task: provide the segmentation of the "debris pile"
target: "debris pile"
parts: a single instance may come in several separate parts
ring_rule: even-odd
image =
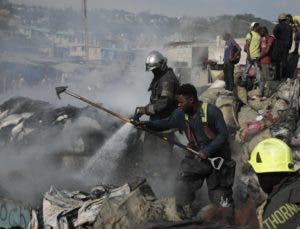
[[[0,105],[0,133],[1,139],[0,143],[1,147],[18,146],[22,148],[34,144],[32,143],[38,141],[45,145],[51,139],[57,139],[57,134],[61,140],[63,134],[65,141],[65,146],[56,147],[57,154],[76,154],[80,153],[92,155],[99,145],[103,143],[104,139],[111,135],[117,127],[114,123],[104,120],[104,116],[94,109],[86,108],[80,108],[69,106],[57,108],[46,102],[23,97],[15,97],[6,101]],[[59,145],[59,141],[55,142]],[[53,151],[55,151],[52,146]]]
[[[57,190],[54,186],[44,195],[43,202],[43,226],[46,228],[76,228],[80,227],[107,228],[139,228],[144,223],[152,221],[178,221],[181,219],[177,214],[174,199],[157,200],[151,188],[144,179],[138,178],[132,182],[125,184],[119,187],[115,187],[106,185],[100,185],[95,187],[88,193],[76,191],[70,192],[63,190]],[[38,224],[33,217],[32,224]]]
[[[29,227],[62,228],[165,228],[193,226],[202,226],[198,228],[221,228],[220,225],[233,225],[243,226],[251,224],[254,229],[257,225],[256,217],[254,213],[256,204],[266,198],[248,164],[249,155],[256,144],[266,138],[275,137],[284,141],[292,147],[295,161],[300,161],[300,132],[299,107],[300,103],[299,94],[299,79],[289,79],[281,83],[273,82],[264,97],[255,89],[248,91],[243,87],[238,86],[233,93],[224,89],[224,81],[217,80],[199,96],[201,100],[212,103],[219,107],[230,130],[233,156],[237,161],[237,173],[235,185],[236,194],[235,201],[242,203],[242,208],[233,212],[219,206],[210,205],[202,209],[194,220],[190,221],[183,220],[185,216],[177,210],[174,198],[158,199],[144,179],[137,179],[121,186],[105,185],[98,185],[89,192],[60,190],[53,186],[44,194],[41,211],[32,211]],[[74,155],[92,155],[103,143],[105,138],[111,137],[115,131],[116,124],[101,120],[95,113],[88,112],[83,115],[87,108],[80,109],[74,107],[54,108],[47,103],[40,101],[33,101],[27,98],[14,98],[7,101],[0,106],[0,124],[1,146],[5,148],[11,145],[29,145],[37,138],[41,138],[44,128],[48,127],[46,138],[52,138],[69,127],[69,135],[77,128],[81,128],[80,142],[76,137],[76,143],[69,152]],[[233,222],[228,222],[226,215],[231,215]],[[62,155],[62,150],[58,150],[57,154]],[[91,136],[98,140],[93,142]],[[81,141],[82,145],[78,145]]]
[[[1,148],[0,152],[0,195],[8,199],[19,201],[35,206],[40,201],[39,198],[48,189],[51,184],[62,185],[69,188],[83,188],[85,182],[76,178],[76,171],[102,146],[106,139],[110,137],[120,125],[112,119],[108,118],[94,109],[85,107],[81,108],[70,106],[60,107],[56,107],[46,102],[23,97],[13,97],[0,104],[0,144]]]
[[[254,88],[248,91],[245,87],[237,86],[233,93],[224,89],[224,81],[220,80],[216,80],[200,97],[202,100],[213,103],[221,109],[228,127],[235,136],[232,140],[232,149],[235,159],[238,160],[238,165],[241,175],[236,182],[236,186],[245,185],[251,193],[258,192],[261,194],[256,196],[256,202],[259,202],[267,196],[260,190],[258,183],[247,162],[250,154],[256,144],[267,138],[273,137],[278,138],[286,142],[293,150],[294,159],[299,162],[300,142],[300,131],[299,108],[300,101],[299,94],[299,79],[287,79],[285,82],[269,81],[267,88],[264,92],[265,96],[262,96],[258,89]],[[235,77],[237,82],[239,73],[238,72]],[[244,189],[238,186],[238,189],[242,190]]]
[[[228,228],[257,228],[257,222],[253,204],[250,198],[244,208],[234,212],[229,208],[224,208],[219,206],[211,205],[204,207],[194,219],[185,220],[181,212],[178,212],[176,206],[174,198],[157,199],[155,195],[145,179],[137,178],[130,182],[118,187],[107,185],[100,185],[95,187],[89,192],[57,190],[53,185],[50,190],[44,195],[42,207],[42,218],[39,222],[36,211],[33,212],[29,228],[36,228],[40,227],[47,228],[101,228],[105,229],[118,228],[128,228],[132,229],[145,228],[149,229],[153,228],[201,228],[205,229],[212,228]]]

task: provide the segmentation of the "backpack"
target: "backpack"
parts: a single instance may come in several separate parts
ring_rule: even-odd
[[[235,45],[234,48],[234,52],[236,56],[235,57],[232,61],[233,64],[238,64],[241,58],[241,50],[239,50]]]

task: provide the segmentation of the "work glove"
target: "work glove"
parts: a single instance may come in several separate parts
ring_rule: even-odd
[[[139,121],[139,118],[146,113],[146,108],[144,107],[136,107],[134,115],[132,118],[133,120],[138,121]]]
[[[131,124],[132,124],[138,128],[143,128],[141,129],[146,128],[147,128],[149,121],[141,121],[133,119],[130,119]]]
[[[199,158],[204,160],[208,158],[206,154],[200,151],[197,153],[197,157],[199,157]]]
[[[136,109],[136,113],[140,115],[142,115],[146,114],[146,107],[137,107]]]
[[[197,147],[193,142],[189,142],[187,145],[187,147],[193,149],[193,150],[197,150]]]

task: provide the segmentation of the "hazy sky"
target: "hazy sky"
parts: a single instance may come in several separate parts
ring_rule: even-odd
[[[283,12],[300,15],[300,0],[88,0],[88,8],[98,8],[123,9],[132,12],[137,12],[148,11],[152,13],[157,13],[172,16],[181,16],[185,15],[196,16],[213,16],[225,14],[236,14],[251,13],[257,16],[271,20],[276,20],[278,14]],[[81,0],[10,0],[13,2],[22,2],[28,4],[53,6],[58,7],[73,7],[79,9],[81,5]]]

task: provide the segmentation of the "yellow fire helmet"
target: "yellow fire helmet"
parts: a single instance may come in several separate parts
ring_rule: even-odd
[[[296,172],[294,168],[295,163],[292,156],[292,151],[290,147],[284,142],[276,138],[268,138],[258,143],[255,147],[251,153],[249,162],[253,168],[256,173],[282,172]]]

